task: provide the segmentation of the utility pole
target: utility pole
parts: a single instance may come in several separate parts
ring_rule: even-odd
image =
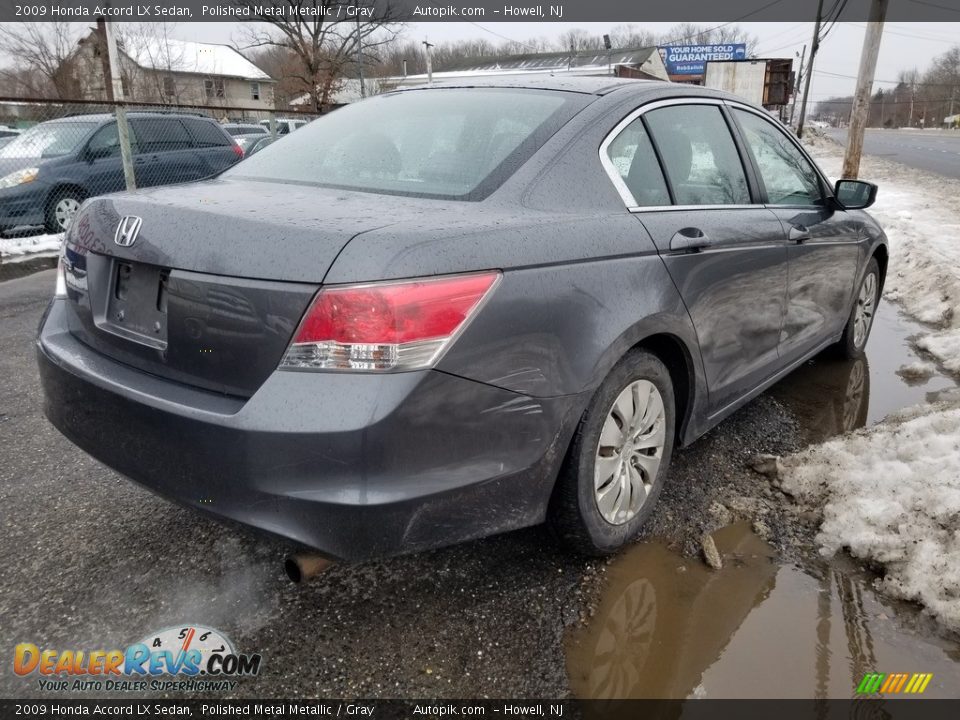
[[[104,20],[104,32],[106,40],[113,97],[118,103],[115,107],[115,111],[123,170],[127,190],[135,190],[137,185],[133,165],[129,133],[124,102],[124,92],[115,37],[113,33],[112,22]]]
[[[424,40],[422,44],[425,46],[426,52],[426,64],[428,79],[428,84],[432,84],[432,72],[433,74],[432,65],[432,49],[433,45],[426,40]]]
[[[812,77],[815,58],[819,48],[820,36],[820,32],[822,21],[823,0],[818,0],[818,2],[815,25],[811,48],[811,54],[807,69],[806,79],[805,77],[803,99],[801,105],[801,114],[798,122],[797,131],[798,138],[802,138],[807,107],[809,91]]]
[[[888,0],[873,0],[861,54],[860,65],[848,132],[848,141],[843,166],[842,177],[854,179],[858,177],[865,128],[869,111],[871,91],[883,32],[883,28],[888,4]]]
[[[113,102],[115,99],[113,94],[112,75],[110,67],[110,55],[106,35],[105,19],[102,17],[97,17],[97,44],[100,51],[101,69],[103,74],[105,95],[108,102]]]
[[[803,82],[804,76],[804,66],[806,50],[807,46],[804,44],[801,55],[801,60],[796,80],[795,86],[793,90],[793,98],[790,116],[790,122],[792,126],[796,119],[795,117],[797,101],[798,95],[799,97],[798,86]]]
[[[356,17],[357,46],[356,51],[356,59],[358,70],[358,74],[360,94],[361,98],[365,98],[366,96],[363,72],[362,41],[361,22],[359,12],[357,12]],[[354,0],[354,6],[358,9],[359,0]]]

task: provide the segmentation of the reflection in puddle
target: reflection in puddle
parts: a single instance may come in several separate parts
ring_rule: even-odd
[[[608,585],[595,616],[569,640],[567,657],[570,682],[575,695],[584,698],[684,698],[692,695],[713,698],[850,697],[865,672],[927,672],[935,674],[924,697],[956,697],[960,689],[960,648],[900,627],[894,618],[895,604],[879,599],[856,572],[845,573],[831,565],[820,580],[795,568],[776,565],[772,549],[742,523],[719,530],[713,537],[724,558],[724,569],[712,572],[697,559],[685,559],[656,543],[639,544],[622,554],[608,569]]]
[[[770,394],[789,408],[800,422],[804,440],[813,443],[880,421],[892,411],[932,400],[938,391],[957,386],[954,380],[938,373],[927,379],[907,382],[895,373],[902,366],[917,361],[918,357],[909,342],[910,337],[925,331],[923,327],[900,314],[890,303],[881,303],[878,311],[867,347],[867,358],[855,360],[838,360],[824,353],[802,366],[769,390]]]

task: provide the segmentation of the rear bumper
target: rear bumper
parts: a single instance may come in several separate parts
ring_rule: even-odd
[[[249,401],[236,400],[151,376],[109,359],[84,346],[65,330],[63,301],[54,301],[40,330],[38,354],[46,417],[70,440],[102,462],[166,498],[309,545],[336,559],[357,560],[427,549],[542,522],[579,404],[578,396],[539,400],[436,371],[375,375],[276,371]]]

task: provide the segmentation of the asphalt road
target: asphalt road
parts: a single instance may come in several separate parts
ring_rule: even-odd
[[[0,283],[0,506],[3,518],[0,548],[0,697],[40,697],[36,680],[14,676],[11,663],[14,645],[25,642],[58,649],[120,649],[162,628],[198,622],[224,631],[240,652],[263,654],[261,675],[241,681],[231,697],[561,697],[569,693],[564,652],[566,628],[588,613],[606,567],[603,561],[570,558],[557,550],[543,529],[533,529],[424,554],[350,566],[337,566],[307,585],[291,585],[282,574],[285,545],[175,506],[128,482],[73,447],[44,419],[32,341],[54,285],[52,270]],[[743,469],[747,458],[758,452],[785,452],[796,447],[799,431],[782,405],[765,394],[677,458],[647,536],[656,535],[689,553],[696,551],[698,538],[714,521],[708,509],[715,499],[748,493],[735,482],[767,484]]]
[[[931,172],[955,179],[960,179],[960,132],[953,131],[909,129],[905,130],[893,130],[867,129],[864,141],[864,153],[882,157],[917,169]],[[828,128],[824,132],[843,144],[847,142],[847,131],[843,129]]]

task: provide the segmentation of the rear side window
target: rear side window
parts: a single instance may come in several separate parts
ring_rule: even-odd
[[[638,118],[628,125],[606,148],[607,157],[621,183],[621,194],[624,188],[633,200],[632,205],[641,206],[663,206],[671,203],[667,186],[652,144],[641,119]]]
[[[751,200],[745,172],[730,131],[719,108],[712,105],[679,105],[652,110],[644,115],[664,164],[667,176],[678,205],[714,205],[749,204]]]
[[[228,172],[238,176],[412,196],[477,200],[489,194],[522,164],[570,117],[593,98],[568,92],[497,88],[416,90],[385,94],[341,108],[303,126],[288,138],[253,155]]]
[[[217,125],[212,122],[196,118],[185,118],[183,121],[188,128],[193,139],[197,147],[209,147],[230,145],[232,141]]]
[[[824,199],[818,173],[788,137],[772,123],[750,112],[734,109],[734,113],[758,168],[767,196],[767,202],[772,205],[792,205],[811,206],[823,204]]]
[[[191,148],[191,139],[178,119],[174,118],[138,118],[130,121],[138,140],[139,153],[152,153],[187,149]]]

